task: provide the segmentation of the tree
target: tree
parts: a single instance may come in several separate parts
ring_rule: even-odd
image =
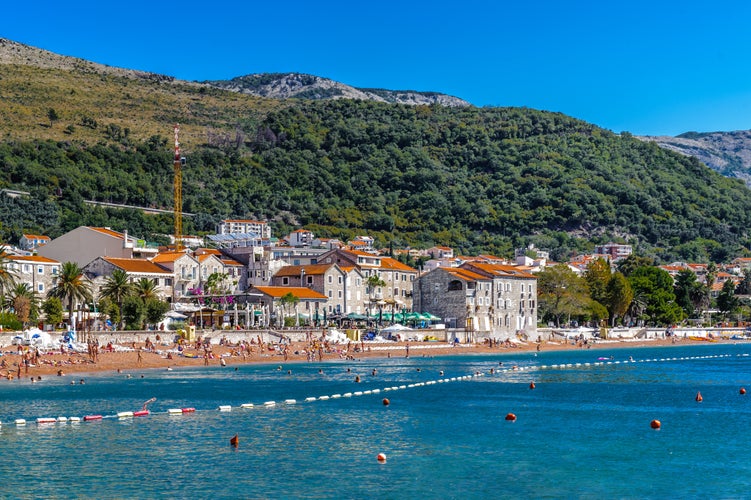
[[[15,286],[17,275],[11,265],[13,262],[9,257],[4,246],[0,246],[0,303],[0,307],[4,307],[4,300],[5,292]]]
[[[290,306],[295,306],[299,302],[299,298],[290,292],[288,292],[279,299],[279,301],[283,308],[286,314],[288,310],[287,308]]]
[[[125,271],[117,268],[105,282],[101,289],[101,296],[111,299],[115,303],[117,304],[122,316],[122,323],[126,322],[125,314],[123,310],[123,306],[125,299],[133,292],[134,287]]]
[[[538,304],[543,316],[547,315],[555,320],[556,326],[560,327],[561,320],[564,316],[579,315],[584,313],[589,304],[589,292],[583,279],[578,276],[565,264],[558,265],[546,268],[538,274]]]
[[[62,303],[60,299],[56,297],[50,297],[42,303],[41,309],[44,313],[46,317],[46,322],[49,324],[56,325],[62,322],[63,316],[63,310]]]
[[[718,295],[717,300],[717,306],[720,312],[725,316],[729,315],[738,309],[740,305],[740,301],[735,295],[735,284],[729,279],[724,282],[722,289]]]
[[[616,318],[624,316],[633,299],[634,293],[628,280],[621,272],[615,272],[612,276],[607,285],[605,296],[606,304],[611,320],[611,326],[615,326]]]
[[[34,320],[38,318],[38,298],[36,292],[32,290],[30,285],[26,283],[20,283],[13,288],[6,299],[6,305],[13,310],[17,317],[22,323],[25,329],[29,321]]]
[[[155,325],[164,319],[165,314],[170,310],[170,304],[165,301],[154,298],[150,298],[145,301],[146,313],[146,320],[148,324]]]
[[[584,278],[587,284],[592,299],[604,305],[607,305],[607,294],[606,290],[611,277],[611,271],[610,266],[604,258],[597,258],[588,264],[584,273]]]
[[[683,310],[687,317],[692,318],[698,317],[697,310],[701,308],[702,299],[705,295],[704,288],[698,281],[696,274],[689,269],[684,269],[679,272],[675,279],[674,291],[676,298],[676,302]]]
[[[145,302],[151,299],[157,299],[160,292],[160,288],[157,285],[154,280],[147,278],[141,278],[133,284],[133,293]]]
[[[49,108],[47,112],[47,118],[49,119],[50,123],[50,128],[53,126],[54,122],[58,121],[60,119],[59,115],[55,109],[53,108]]]
[[[643,266],[634,270],[629,277],[629,281],[634,292],[634,298],[638,297],[645,302],[644,313],[653,324],[670,325],[682,320],[683,312],[680,307],[675,301],[672,278],[667,271],[653,266]]]
[[[83,275],[81,268],[75,262],[66,262],[62,264],[60,274],[56,285],[48,292],[48,297],[55,297],[68,302],[69,324],[70,329],[74,329],[74,305],[78,302],[92,301],[91,283]]]
[[[143,328],[144,319],[146,314],[146,307],[143,301],[135,295],[131,294],[123,298],[122,313],[122,318],[125,325],[125,329],[130,330],[139,330]]]

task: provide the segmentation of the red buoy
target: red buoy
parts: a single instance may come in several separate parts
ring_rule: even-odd
[[[383,453],[379,453],[377,456],[377,461],[380,463],[385,463],[386,461],[386,455]]]
[[[230,443],[232,447],[237,448],[239,445],[239,438],[237,434],[230,439]]]
[[[698,402],[702,402],[703,400],[703,398],[700,392],[697,392],[697,394],[695,400]]]
[[[740,391],[739,391],[741,395],[745,395],[746,393],[746,389],[742,387],[741,389],[740,387]]]
[[[382,400],[384,406],[388,406],[390,403],[389,399],[388,398],[384,398],[383,401]]]
[[[505,418],[506,421],[516,421],[517,418],[515,414],[511,413],[508,413]]]
[[[535,389],[535,383],[533,382],[531,382],[529,386],[530,389]]]
[[[661,423],[659,420],[655,419],[651,421],[650,425],[652,429],[660,429],[661,425]]]

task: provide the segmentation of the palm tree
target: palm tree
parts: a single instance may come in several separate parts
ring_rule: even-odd
[[[160,293],[160,289],[153,280],[146,278],[142,278],[133,284],[133,292],[145,302],[150,299],[157,298],[159,293]]]
[[[72,331],[73,327],[73,314],[75,302],[83,302],[92,300],[91,282],[83,276],[83,270],[75,262],[66,262],[62,264],[61,271],[56,284],[48,293],[48,297],[57,297],[63,302],[67,301],[68,305],[69,319],[69,326]]]
[[[16,272],[11,267],[12,261],[8,258],[8,254],[4,246],[0,246],[0,303],[4,303],[4,297],[5,291],[10,289],[15,285],[17,278]],[[4,305],[0,305],[0,307],[4,307]]]
[[[121,316],[121,329],[124,325],[124,321],[122,311],[123,303],[126,297],[134,292],[134,285],[130,280],[126,272],[120,269],[116,269],[103,285],[101,289],[101,296],[108,298],[118,304]]]
[[[28,283],[19,283],[9,293],[5,300],[5,305],[13,310],[18,320],[22,322],[24,329],[25,329],[29,320],[37,317],[39,308],[39,299],[36,293]]]

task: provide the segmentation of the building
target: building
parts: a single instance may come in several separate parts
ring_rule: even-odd
[[[45,245],[51,241],[50,237],[41,235],[29,234],[23,234],[19,241],[19,247],[23,250],[33,250],[38,247]]]
[[[317,265],[293,266],[286,266],[280,269],[271,279],[271,286],[288,287],[306,287],[316,291],[327,298],[326,307],[327,317],[352,312],[351,305],[347,300],[353,296],[348,291],[347,273],[335,264],[315,264]]]
[[[146,258],[155,256],[159,250],[155,247],[146,246],[146,241],[129,236],[127,231],[122,233],[103,227],[81,226],[68,232],[39,248],[37,254],[61,262],[73,262],[82,267],[99,257],[132,258]]]
[[[260,238],[266,240],[271,239],[271,228],[266,222],[262,221],[243,219],[228,219],[220,221],[216,228],[216,233],[220,235],[233,234],[255,234]]]
[[[607,243],[607,244],[595,246],[594,253],[599,254],[607,255],[612,263],[626,258],[632,254],[632,245],[617,244],[612,242]]]
[[[327,297],[308,287],[260,286],[250,290],[257,298],[261,306],[262,314],[268,318],[267,326],[284,327],[284,317],[298,317],[297,322],[308,320],[315,322],[317,318],[323,322],[324,315],[321,311],[325,310]],[[289,294],[298,301],[294,306],[284,303],[283,298]]]
[[[60,272],[61,266],[59,261],[40,256],[16,256],[8,255],[6,257],[9,263],[9,268],[16,276],[18,283],[24,283],[28,285],[31,290],[37,293],[40,297],[44,297],[56,284]]]
[[[313,246],[313,243],[315,240],[314,234],[310,231],[303,229],[299,229],[292,232],[288,235],[287,240],[288,244],[293,247],[308,247]]]
[[[172,281],[172,288],[171,301],[176,302],[183,298],[192,294],[193,290],[200,287],[199,263],[196,259],[186,252],[176,252],[163,252],[154,257],[150,262],[171,273]]]
[[[442,317],[451,327],[465,328],[477,338],[515,339],[520,337],[534,340],[537,336],[537,281],[535,276],[514,266],[495,264],[482,261],[464,262],[459,268],[437,268],[419,277],[414,284],[414,309]]]
[[[386,257],[359,250],[341,249],[334,249],[320,256],[318,262],[322,264],[336,263],[342,269],[357,268],[366,288],[369,277],[376,276],[386,284],[366,290],[366,296],[362,305],[363,309],[372,311],[376,306],[387,306],[395,311],[405,310],[409,311],[413,310],[412,295],[413,283],[418,275],[418,271],[390,257]],[[352,303],[353,311],[357,311],[356,306]],[[385,304],[377,304],[381,301]]]
[[[132,283],[144,278],[154,281],[157,288],[157,295],[164,300],[171,300],[173,295],[174,273],[148,260],[107,257],[100,257],[95,259],[83,268],[84,272],[91,280],[94,285],[92,291],[96,301],[100,297],[102,288],[107,278],[111,277],[115,270],[121,270],[125,272]]]

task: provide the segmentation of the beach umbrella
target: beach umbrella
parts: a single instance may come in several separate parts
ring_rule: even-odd
[[[424,319],[432,322],[435,321],[439,321],[442,319],[441,318],[432,314],[428,312],[423,312],[422,315],[422,319]]]

